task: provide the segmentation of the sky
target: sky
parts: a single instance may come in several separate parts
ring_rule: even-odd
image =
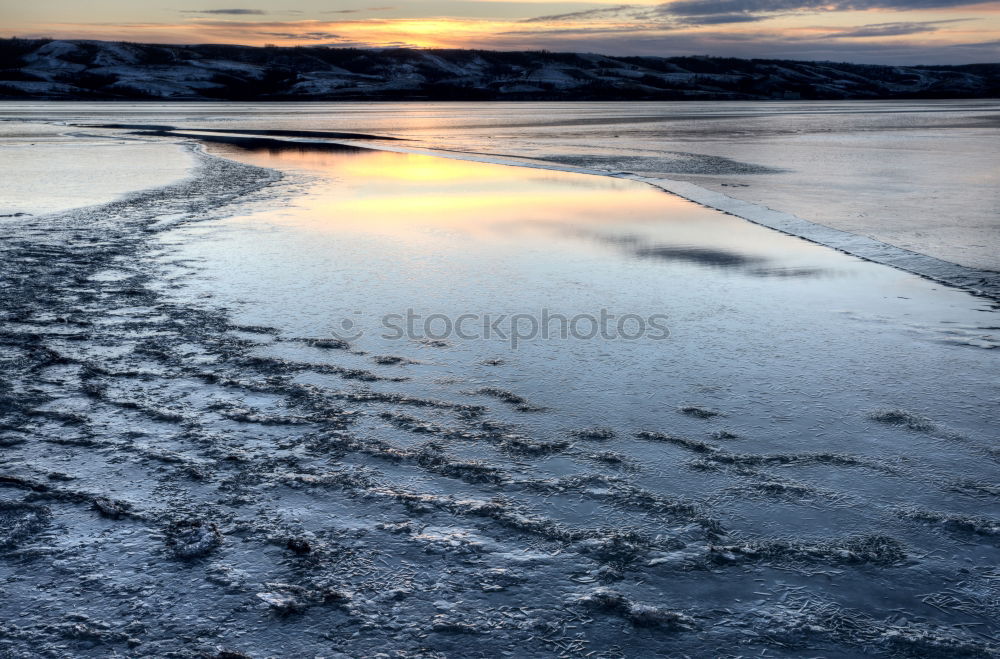
[[[102,39],[160,43],[204,43],[442,48],[573,51],[620,55],[700,55],[779,58],[890,64],[955,64],[1000,61],[1000,0],[979,3],[960,0],[640,0],[628,3],[600,0],[434,0],[426,3],[409,0],[221,0],[221,4],[199,0],[87,0],[0,0],[0,36]]]

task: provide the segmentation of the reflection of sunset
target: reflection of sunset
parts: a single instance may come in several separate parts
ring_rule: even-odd
[[[358,176],[382,178],[396,181],[431,182],[490,180],[523,180],[524,174],[509,167],[481,168],[470,167],[468,162],[420,155],[400,154],[382,152],[371,154],[361,158],[345,159],[339,170]]]
[[[317,154],[297,151],[249,156],[254,163],[265,166],[281,166],[323,171],[324,175],[349,186],[350,194],[339,194],[334,190],[309,205],[320,212],[319,217],[336,218],[330,227],[338,231],[346,225],[359,225],[369,230],[376,226],[393,231],[422,230],[429,226],[453,225],[467,231],[493,230],[499,224],[515,224],[527,221],[548,223],[574,221],[589,217],[600,222],[615,222],[613,218],[630,216],[622,207],[621,182],[604,178],[479,163],[422,155],[372,151],[353,154]],[[628,184],[631,189],[627,205],[647,212],[676,200],[645,186]],[[572,195],[560,183],[576,183]],[[580,184],[580,178],[588,179],[589,184]]]
[[[347,175],[394,182],[428,183],[461,181],[467,184],[475,181],[501,183],[523,181],[527,178],[552,176],[565,178],[566,174],[506,166],[490,166],[467,161],[417,154],[404,154],[373,150],[362,151],[347,159],[341,154],[328,152],[290,149],[264,153],[259,151],[250,153],[238,152],[243,160],[250,159],[265,166],[277,162],[290,167],[330,170],[331,175]],[[614,181],[607,180],[604,185],[615,185]],[[577,180],[575,175],[566,180]]]
[[[590,252],[640,245],[699,245],[711,234],[713,247],[765,258],[772,243],[768,234],[750,223],[740,222],[644,184],[606,177],[475,162],[424,155],[367,150],[348,153],[314,152],[293,147],[286,151],[251,151],[226,148],[226,155],[255,165],[302,172],[315,184],[275,221],[293,223],[297,229],[324,235],[350,234],[367,236],[377,241],[402,241],[431,253],[446,247],[438,244],[441,235],[460,235],[483,244],[476,249],[504,249],[526,244],[542,247],[554,239],[574,239],[578,249]],[[816,261],[815,248],[802,240],[784,244],[782,259],[796,258],[797,253]]]
[[[448,196],[406,195],[395,195],[391,197],[355,199],[336,203],[336,208],[354,215],[371,215],[399,221],[411,222],[416,219],[438,222],[444,219],[456,219],[467,223],[471,217],[477,221],[492,220],[493,215],[500,219],[529,214],[533,217],[544,216],[555,222],[567,218],[566,209],[573,206],[572,216],[578,220],[582,214],[586,216],[603,216],[611,223],[621,208],[622,201],[619,193],[608,194],[606,190],[593,190],[575,194],[575,200],[567,201],[565,191],[557,187],[548,194],[531,193],[490,196],[474,192],[452,194]],[[475,216],[467,214],[475,212]]]

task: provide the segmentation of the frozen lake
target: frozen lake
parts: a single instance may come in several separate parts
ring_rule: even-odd
[[[797,215],[807,220],[862,235],[972,268],[1000,271],[1000,159],[996,155],[1000,131],[1000,104],[994,100],[917,101],[546,103],[320,103],[278,104],[188,103],[86,103],[0,102],[0,119],[152,124],[197,128],[330,131],[351,131],[406,138],[415,146],[530,158],[688,181],[726,195]]]
[[[163,163],[158,188],[102,206],[9,218],[0,226],[2,305],[0,417],[0,620],[0,651],[15,657],[245,653],[249,656],[552,656],[991,656],[997,652],[1000,592],[996,427],[1000,426],[1000,332],[995,302],[717,212],[636,181],[378,150],[378,140],[344,140],[352,146],[228,133],[136,135],[132,129],[74,129],[122,154]],[[291,113],[219,106],[138,106],[129,116],[77,104],[54,107],[57,121],[158,124],[231,130],[387,132],[389,106],[349,107],[319,126]],[[394,134],[416,138],[423,129],[407,107]],[[470,149],[470,127],[457,120],[454,135],[432,139]],[[170,158],[199,162],[195,177],[178,181]],[[723,161],[677,156],[674,167],[727,166]],[[603,310],[613,318],[592,337]],[[70,140],[51,149],[84,147]]]

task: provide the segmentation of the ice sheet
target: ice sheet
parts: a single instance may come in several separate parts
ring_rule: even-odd
[[[0,161],[3,171],[3,185],[0,194],[0,219],[38,215],[105,203],[129,193],[166,185],[187,176],[194,163],[188,151],[178,145],[164,142],[146,143],[138,140],[73,138],[64,136],[66,129],[54,129],[50,126],[17,122],[0,122]]]
[[[0,224],[0,386],[0,652],[16,657],[55,656],[372,656],[389,651],[418,656],[619,657],[673,656],[989,656],[997,653],[998,608],[997,363],[997,310],[986,300],[724,215],[632,180],[271,140],[252,150],[211,143],[192,178],[103,206]],[[383,313],[457,314],[596,314],[604,307],[612,314],[665,315],[668,337],[523,339],[446,336],[383,337]]]
[[[707,188],[817,222],[973,268],[1000,270],[1000,184],[1000,164],[996,156],[999,108],[995,100],[767,102],[531,103],[339,103],[335,104],[73,103],[59,104],[11,102],[0,104],[0,116],[122,123],[151,123],[196,127],[352,131],[412,138],[420,146],[547,159],[692,181]]]

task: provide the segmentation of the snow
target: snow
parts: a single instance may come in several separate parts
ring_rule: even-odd
[[[328,94],[335,90],[351,86],[356,85],[356,81],[343,79],[332,78],[328,79],[308,79],[295,83],[291,88],[294,93],[298,93],[312,95],[319,95]]]
[[[180,82],[209,81],[216,75],[212,71],[179,65],[139,67],[115,65],[117,66],[102,67],[91,69],[92,73],[103,75],[115,75],[125,79],[145,80],[150,78]]]
[[[125,64],[137,64],[141,59],[141,54],[135,47],[112,43],[100,43],[100,52],[92,59],[92,64],[100,67],[115,66]]]
[[[182,81],[130,78],[115,82],[108,88],[126,91],[136,91],[159,97],[197,97],[196,90],[203,89],[220,88],[219,84],[201,81]]]
[[[526,77],[528,81],[538,83],[543,82],[557,85],[558,86],[577,86],[582,83],[579,79],[574,77],[562,69],[551,66],[545,66],[531,71]]]
[[[6,81],[0,80],[0,86],[4,86],[13,88],[23,92],[34,94],[44,94],[48,93],[61,94],[79,93],[84,91],[75,86],[63,83],[40,81]]]
[[[434,65],[437,69],[460,75],[475,75],[481,71],[482,65],[478,62],[474,62],[470,65],[465,66],[461,66],[449,62],[440,57],[423,51],[422,55],[425,60]]]
[[[542,88],[535,85],[520,83],[515,84],[503,85],[499,88],[501,92],[509,93],[532,93],[543,92]]]
[[[191,59],[184,62],[186,66],[210,70],[211,71],[227,73],[233,72],[237,72],[253,76],[258,78],[262,77],[264,69],[260,66],[248,63],[228,60],[208,59]]]

